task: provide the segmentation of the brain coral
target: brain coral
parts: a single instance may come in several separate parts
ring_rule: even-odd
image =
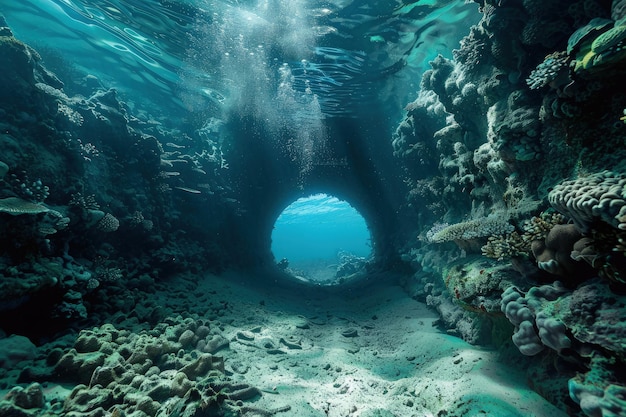
[[[600,220],[622,230],[626,230],[626,174],[606,170],[601,172],[578,178],[574,180],[565,181],[555,187],[548,195],[549,202],[558,211],[572,218],[575,224],[583,233],[587,232],[594,221]]]

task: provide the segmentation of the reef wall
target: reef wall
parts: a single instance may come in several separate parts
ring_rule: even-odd
[[[483,18],[465,37],[451,60],[441,56],[431,62],[432,69],[424,74],[418,98],[406,107],[406,116],[393,137],[394,152],[404,168],[411,189],[405,200],[419,215],[413,242],[408,244],[402,257],[419,271],[406,284],[410,291],[440,312],[442,327],[473,343],[498,346],[517,358],[528,366],[529,379],[537,391],[573,415],[622,415],[626,411],[623,340],[624,334],[626,262],[623,243],[626,236],[625,118],[626,98],[621,87],[625,73],[625,1],[478,1]]]
[[[134,115],[114,89],[107,89],[93,74],[61,80],[43,66],[39,53],[15,38],[5,21],[0,19],[0,71],[0,149],[0,232],[3,237],[0,256],[0,326],[11,333],[15,326],[21,326],[21,333],[53,332],[71,322],[79,321],[99,309],[132,308],[133,304],[123,307],[125,300],[134,299],[133,288],[149,291],[154,282],[177,272],[221,271],[234,261],[228,254],[234,244],[228,228],[237,216],[224,174],[226,167],[212,121],[191,128],[186,133],[144,115]],[[40,328],[41,314],[50,317],[49,327]],[[11,319],[16,312],[24,319],[18,323]],[[107,307],[103,307],[104,300],[117,300]]]

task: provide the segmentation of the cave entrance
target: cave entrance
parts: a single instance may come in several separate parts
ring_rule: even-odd
[[[318,285],[331,285],[342,284],[364,276],[372,255],[371,235],[363,216],[350,204],[331,195],[323,194],[316,194],[308,197],[300,198],[284,209],[275,222],[272,234],[272,252],[278,267],[296,279]]]

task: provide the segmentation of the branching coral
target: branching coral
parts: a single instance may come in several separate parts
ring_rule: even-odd
[[[551,229],[558,224],[563,223],[564,217],[557,213],[542,213],[539,217],[535,216],[523,223],[521,233],[515,231],[502,235],[494,235],[489,237],[486,245],[482,247],[482,251],[483,255],[500,260],[511,257],[528,256],[531,251],[531,245],[533,241],[544,240]]]
[[[529,251],[529,244],[522,238],[518,232],[514,231],[508,234],[502,235],[490,236],[486,245],[481,248],[483,255],[487,257],[496,259],[500,261],[506,258],[515,257],[527,254]]]

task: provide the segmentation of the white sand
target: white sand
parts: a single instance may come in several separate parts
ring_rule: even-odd
[[[523,374],[497,360],[497,353],[476,348],[455,337],[443,334],[431,325],[437,317],[423,304],[411,299],[401,288],[394,286],[379,286],[362,291],[337,294],[321,293],[304,287],[296,292],[249,284],[233,274],[224,278],[209,278],[200,284],[200,291],[216,291],[219,299],[228,300],[230,313],[220,318],[224,334],[231,340],[230,347],[217,353],[225,358],[227,371],[232,372],[232,377],[260,388],[264,393],[255,405],[272,410],[289,404],[292,410],[277,415],[302,416],[398,416],[545,416],[558,417],[566,415],[527,387]],[[358,336],[347,337],[341,333],[355,330]]]

